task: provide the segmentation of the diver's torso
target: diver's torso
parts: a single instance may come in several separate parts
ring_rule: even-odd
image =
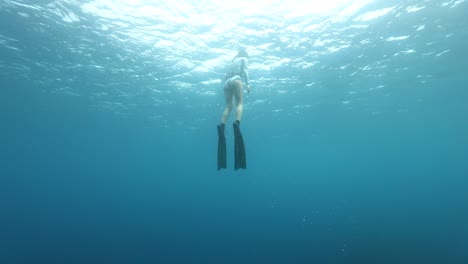
[[[228,74],[231,77],[237,75],[242,76],[243,72],[243,68],[244,64],[246,67],[247,63],[247,58],[242,57],[238,57],[238,58],[233,59],[230,66]]]

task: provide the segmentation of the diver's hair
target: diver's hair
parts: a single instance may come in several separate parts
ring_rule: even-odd
[[[238,57],[244,57],[248,59],[249,57],[249,56],[245,49],[240,49],[242,50],[239,50],[237,55],[235,56]]]

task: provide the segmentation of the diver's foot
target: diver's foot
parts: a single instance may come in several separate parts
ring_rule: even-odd
[[[225,124],[223,123],[219,124],[217,127],[218,131],[218,135],[220,136],[223,135],[224,137]]]

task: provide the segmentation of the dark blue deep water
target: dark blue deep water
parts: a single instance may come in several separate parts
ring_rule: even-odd
[[[316,264],[355,263],[468,263],[468,0],[371,1],[329,1],[336,6],[320,7],[319,1],[281,1],[223,4],[213,1],[108,1],[0,0],[0,264],[107,263],[279,263]],[[240,47],[245,47],[251,56],[249,68],[254,92],[245,95],[245,113],[241,124],[247,151],[247,170],[233,171],[232,116],[227,124],[228,170],[216,171],[217,128],[224,105],[221,80],[226,64]]]

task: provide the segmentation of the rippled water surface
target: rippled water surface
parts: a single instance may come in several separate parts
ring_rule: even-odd
[[[96,0],[92,1],[0,0],[0,263],[391,263],[468,263],[468,208],[467,204],[468,112],[468,0],[375,1],[370,0],[288,1],[153,1]],[[228,123],[228,170],[216,171],[217,126],[224,106],[222,88],[226,65],[241,47],[250,54],[249,68],[253,93],[246,94],[242,127],[247,150],[248,170],[233,171],[233,134]]]

